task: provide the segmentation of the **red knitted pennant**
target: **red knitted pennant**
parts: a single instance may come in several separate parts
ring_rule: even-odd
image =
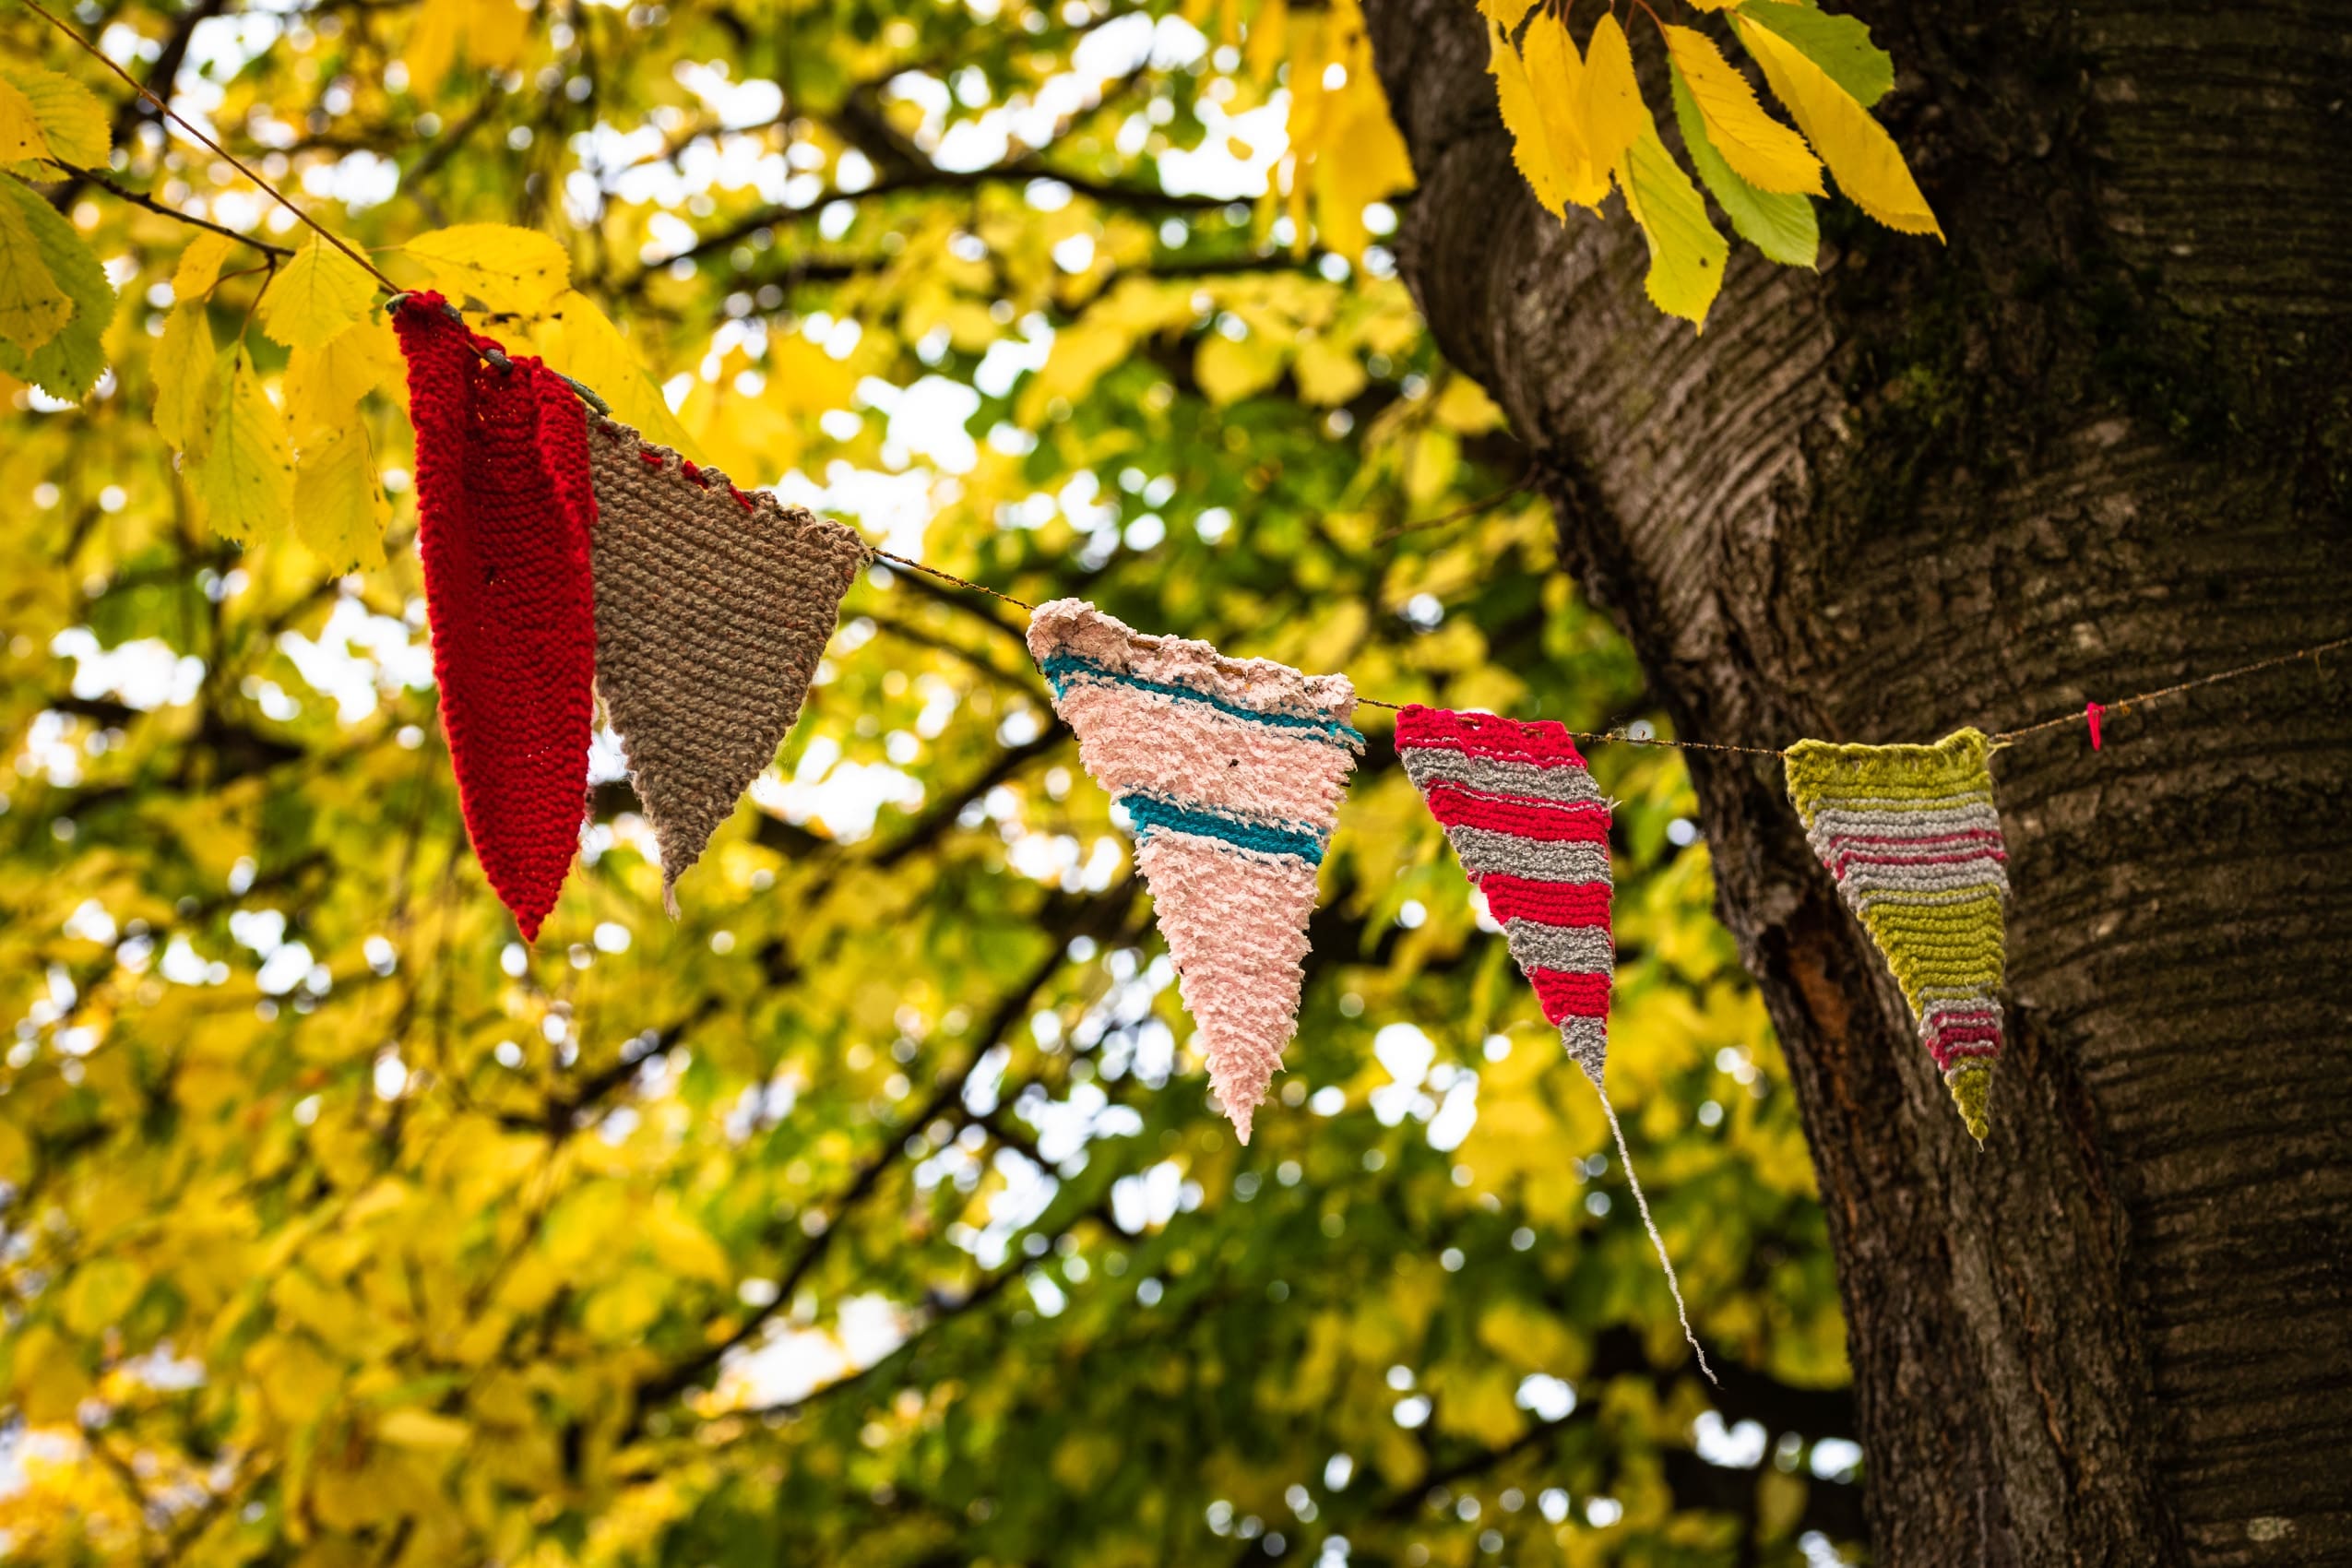
[[[584,409],[566,382],[531,357],[507,357],[496,343],[468,329],[436,293],[407,295],[393,316],[408,365],[422,559],[440,707],[468,832],[486,877],[530,942],[554,903],[578,844],[592,720],[595,634],[589,544],[595,513]]]

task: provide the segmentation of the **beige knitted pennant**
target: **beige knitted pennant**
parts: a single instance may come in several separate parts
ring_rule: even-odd
[[[855,532],[761,493],[736,490],[719,471],[696,466],[614,421],[597,419],[590,443],[598,516],[593,539],[598,689],[624,748],[636,790],[654,829],[663,861],[665,905],[676,914],[674,885],[774,754],[795,720],[845,595],[868,554]]]

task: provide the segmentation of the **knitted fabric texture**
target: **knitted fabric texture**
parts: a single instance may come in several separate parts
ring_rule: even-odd
[[[1977,730],[1962,730],[1933,745],[1862,746],[1803,741],[1787,753],[1787,785],[1816,851],[1891,968],[1969,1132],[1981,1143],[1989,1129],[1987,1096],[2002,1041],[2002,1010],[1997,996],[2004,968],[2005,846],[1987,764],[1988,738]]]
[[[1270,660],[1229,659],[1203,642],[1140,635],[1079,600],[1057,600],[1035,611],[1027,639],[1052,687],[1056,710],[1078,737],[1085,769],[1126,809],[1138,838],[1137,858],[1180,976],[1180,992],[1204,1039],[1213,1089],[1243,1142],[1294,1028],[1320,864],[1363,738],[1350,726],[1356,694],[1342,675],[1309,676]]]
[[[436,293],[409,294],[392,314],[406,362],[416,449],[419,537],[441,715],[468,832],[487,879],[530,942],[554,903],[578,846],[592,722],[595,635],[588,542],[596,508],[590,483],[585,410],[566,382],[528,356],[488,362],[498,345],[466,329]]]
[[[598,691],[623,742],[636,792],[652,826],[662,859],[665,905],[676,914],[674,885],[765,768],[796,719],[845,596],[868,553],[854,531],[761,493],[738,490],[717,469],[702,469],[618,422],[599,418],[589,442],[597,503],[594,551]]]
[[[1605,1084],[1607,1021],[1614,968],[1609,838],[1611,812],[1563,725],[1407,705],[1398,713],[1394,741],[1404,767],[1436,817],[1537,994],[1544,1014],[1600,1098],[1639,1213],[1658,1257],[1680,1322],[1704,1373],[1715,1377],[1696,1339],[1665,1243],[1647,1206]]]
[[[1567,1051],[1597,1086],[1602,1081],[1606,1060],[1607,1016],[1615,958],[1610,921],[1610,809],[1563,726],[1411,706],[1400,710],[1395,736],[1399,756],[1503,931],[1513,956],[1536,991],[1546,1018],[1559,1028]]]

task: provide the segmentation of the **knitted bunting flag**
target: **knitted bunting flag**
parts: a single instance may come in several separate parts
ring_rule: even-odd
[[[494,341],[470,332],[437,293],[405,295],[392,315],[407,363],[416,455],[419,536],[441,714],[468,833],[487,879],[530,942],[553,905],[578,844],[592,720],[595,638],[588,544],[596,506],[589,481],[586,411],[567,383],[530,357],[507,357]]]
[[[1538,993],[1546,1018],[1559,1028],[1568,1052],[1596,1085],[1601,1084],[1606,1060],[1607,1016],[1615,957],[1610,923],[1610,811],[1567,731],[1556,722],[1523,723],[1489,715],[1454,712],[1412,705],[1400,710],[1395,738],[1399,755],[1507,938],[1512,954]]]
[[[1646,1203],[1604,1082],[1608,1013],[1615,962],[1610,908],[1613,885],[1609,846],[1611,812],[1564,726],[1408,705],[1398,711],[1395,740],[1399,757],[1503,932],[1513,956],[1536,992],[1545,1016],[1598,1095],[1640,1214],[1662,1266],[1683,1330],[1703,1372],[1714,1380],[1690,1323],[1672,1265]]]
[[[1345,676],[1311,676],[1267,659],[1229,659],[1204,642],[1140,635],[1081,600],[1061,599],[1035,611],[1027,641],[1051,685],[1056,710],[1079,738],[1084,768],[1127,810],[1137,836],[1139,862],[1179,974],[1181,996],[1204,1035],[1213,1089],[1243,1142],[1294,1027],[1320,865],[1362,738],[1350,725],[1356,695]]]
[[[666,907],[677,913],[674,886],[777,751],[798,715],[818,660],[837,622],[838,606],[868,553],[856,532],[766,494],[738,490],[717,469],[701,469],[619,422],[599,418],[589,444],[598,512],[594,539],[598,689],[624,746],[632,778],[660,847]]]
[[[1969,728],[1931,745],[1847,746],[1804,740],[1786,753],[1787,784],[1812,845],[1892,969],[1969,1131],[1981,1143],[1989,1129],[1987,1099],[2002,1038],[2002,1011],[1997,996],[2004,964],[2005,845],[1992,794],[1986,735]]]

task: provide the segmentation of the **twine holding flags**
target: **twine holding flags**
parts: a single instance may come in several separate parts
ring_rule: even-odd
[[[1346,677],[1227,656],[1204,642],[1140,634],[1076,599],[1039,606],[865,544],[850,530],[749,492],[583,409],[564,379],[469,331],[436,294],[395,299],[418,436],[420,530],[443,712],[468,827],[486,875],[529,940],[556,898],[581,824],[591,682],[613,719],[662,854],[665,899],[790,731],[857,566],[871,560],[928,573],[1033,612],[1027,638],[1090,775],[1124,808],[1220,1103],[1245,1142],[1294,1028],[1318,871],[1363,739],[1351,723],[1360,698]],[[1895,977],[1969,1132],[1982,1144],[2002,1032],[2006,855],[1987,758],[2008,742],[2352,646],[2350,636],[1990,737],[1966,730],[1933,746],[1800,744],[1783,750],[1609,734],[1417,707],[1398,708],[1398,754],[1487,902],[1565,1049],[1603,1097],[1610,978],[1609,814],[1574,742],[1598,740],[1776,757],[1817,853]]]

